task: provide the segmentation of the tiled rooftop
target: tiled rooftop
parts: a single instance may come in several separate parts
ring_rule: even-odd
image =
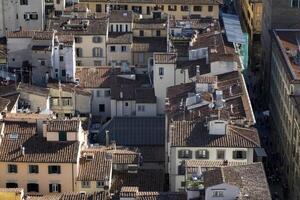
[[[71,192],[69,193],[54,194],[42,195],[32,196],[28,196],[26,200],[108,200],[107,194],[104,192],[97,192],[84,194],[80,193]]]
[[[223,0],[188,0],[184,2],[187,4],[198,5],[219,5],[223,3]],[[118,3],[142,3],[153,4],[157,4],[157,1],[153,0],[142,0],[144,1],[136,0],[119,0]],[[161,0],[160,3],[161,4],[182,4],[182,1],[180,0]],[[82,0],[79,2],[106,2],[106,0]]]
[[[13,121],[6,121],[4,129],[4,136],[2,142],[0,146],[0,161],[5,162],[29,162],[34,163],[38,162],[47,163],[76,163],[77,158],[78,154],[79,144],[77,141],[71,142],[68,141],[64,142],[48,142],[43,136],[38,134],[36,128],[36,123],[23,122]],[[25,153],[23,156],[21,146],[24,147]]]
[[[132,33],[114,33],[110,32],[108,36],[108,39],[107,44],[132,44]]]
[[[155,53],[154,56],[154,63],[157,64],[175,64],[177,60],[177,56],[176,53]]]
[[[47,131],[50,132],[57,132],[61,131],[72,132],[77,132],[79,130],[80,122],[79,118],[78,120],[73,119],[69,120],[68,119],[66,120],[52,120],[48,121],[47,126]]]
[[[10,100],[5,98],[0,97],[0,113],[6,109],[10,103]]]
[[[260,142],[258,134],[256,129],[252,128],[243,128],[231,125],[227,125],[226,131],[225,135],[210,135],[208,132],[208,128],[204,126],[204,123],[193,121],[175,121],[169,126],[172,127],[172,124],[174,128],[170,128],[170,138],[171,146],[178,146],[211,147],[232,147],[249,148],[253,148],[260,147]]]
[[[132,11],[113,10],[110,13],[109,18],[109,22],[112,23],[131,23],[133,20],[133,15]]]
[[[167,39],[164,37],[134,37],[133,39],[133,43],[132,52],[166,52],[167,48]]]
[[[80,79],[79,80],[79,85],[84,88],[109,88],[110,86],[109,76],[112,72],[112,68],[110,67],[100,67],[96,68],[86,67],[77,67],[76,72],[76,78]]]
[[[231,185],[237,186],[240,190],[240,194],[239,199],[244,200],[259,200],[257,199],[272,200],[270,193],[268,184],[262,163],[253,163],[253,164],[234,166],[223,167],[213,170],[204,172],[204,184],[206,188],[212,186],[217,185],[223,183],[227,183]]]
[[[86,149],[81,152],[82,155],[80,159],[79,173],[77,179],[79,181],[104,181],[105,179],[110,177],[111,172],[112,168],[112,160],[107,159],[106,154],[106,149],[101,147],[99,148]],[[91,159],[87,159],[86,155],[91,155],[94,157]]]

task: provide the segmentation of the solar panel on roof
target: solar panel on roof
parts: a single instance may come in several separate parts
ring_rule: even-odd
[[[227,40],[230,42],[234,43],[245,44],[246,42],[241,26],[239,18],[237,15],[227,14],[223,13],[222,15],[226,33]]]

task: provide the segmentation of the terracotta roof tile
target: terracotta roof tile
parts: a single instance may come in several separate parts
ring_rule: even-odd
[[[207,171],[203,173],[204,179],[204,184],[206,188],[212,186],[217,185],[223,183],[227,183],[231,185],[237,186],[240,190],[240,194],[239,199],[246,200],[256,200],[258,199],[271,200],[271,197],[269,188],[264,169],[262,163],[253,163],[253,164],[234,166],[222,167],[215,170]]]
[[[133,15],[132,11],[113,10],[110,13],[109,18],[109,22],[112,23],[117,23],[119,22],[124,23],[128,22],[126,23],[131,23],[133,20]]]
[[[223,0],[188,0],[184,2],[186,3],[184,4],[201,5],[219,5],[223,3]],[[157,1],[155,0],[141,0],[143,1],[137,0],[119,0],[118,3],[138,3],[157,4]],[[161,0],[160,3],[163,4],[182,4],[182,1],[180,0]],[[107,0],[82,0],[79,2],[107,2]]]
[[[107,177],[109,178],[111,173],[112,167],[112,160],[111,160],[107,158],[106,150],[107,149],[99,147],[101,148],[94,148],[86,149],[82,151],[82,157],[80,158],[80,162],[79,173],[77,179],[79,181],[99,181],[103,180]],[[88,159],[87,155],[91,155],[93,157],[92,159]]]
[[[167,50],[167,41],[165,37],[134,37],[133,39],[133,43],[132,52],[166,52]]]
[[[109,33],[108,38],[107,44],[132,44],[133,39],[132,38],[132,33],[111,33],[113,32]]]
[[[4,136],[2,142],[0,146],[0,161],[5,162],[39,162],[43,163],[47,162],[56,163],[76,163],[77,159],[79,146],[79,142],[75,141],[69,142],[70,141],[62,142],[50,142],[46,140],[43,136],[36,133],[36,123],[23,122],[13,121],[6,121],[4,129]],[[14,139],[10,135],[16,133],[18,138]],[[25,148],[25,155],[22,154],[21,146]]]
[[[5,98],[0,97],[0,113],[6,109],[10,103],[10,100]]]
[[[170,136],[171,146],[186,146],[209,147],[234,147],[253,148],[260,147],[260,142],[258,134],[256,129],[244,128],[239,127],[230,125],[227,125],[226,131],[225,135],[209,135],[208,130],[204,125],[204,123],[193,121],[195,122],[189,121],[175,121],[170,125],[175,127],[170,131]]]
[[[177,60],[177,54],[175,53],[155,53],[154,56],[154,63],[157,64],[175,64]]]
[[[97,67],[99,68],[92,67],[94,68],[88,67],[78,67],[76,70],[76,78],[80,79],[79,80],[79,85],[84,88],[108,88],[110,87],[109,76],[112,72],[112,68],[110,67]]]
[[[47,131],[50,132],[57,132],[62,131],[73,132],[77,132],[79,129],[80,124],[80,120],[75,120],[71,119],[73,120],[52,120],[48,121],[47,126]]]

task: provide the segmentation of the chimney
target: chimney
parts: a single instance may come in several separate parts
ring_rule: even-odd
[[[230,105],[231,113],[234,113],[233,109],[233,107],[234,109],[233,104]]]
[[[198,64],[196,67],[196,75],[197,77],[200,76],[200,66]]]
[[[109,132],[107,129],[105,132],[105,135],[106,147],[108,147],[110,142],[109,141]]]
[[[120,94],[120,98],[123,99],[123,92],[121,90]]]
[[[229,89],[229,95],[232,96],[233,96],[232,90],[232,86],[230,86]]]
[[[25,147],[24,147],[21,145],[22,156],[25,156]]]

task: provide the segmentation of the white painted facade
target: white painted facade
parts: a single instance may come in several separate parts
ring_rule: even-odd
[[[66,0],[60,0],[58,1],[54,0],[54,10],[57,11],[64,11],[65,9],[66,4]]]
[[[45,14],[45,2],[40,0],[22,0],[24,1],[16,0],[5,0],[3,6],[4,20],[4,24],[5,30],[10,31],[16,31],[21,29],[24,30],[43,30],[44,28]]]
[[[7,57],[8,67],[11,68],[21,68],[24,61],[30,61],[31,59],[31,47],[32,38],[7,38]]]
[[[110,88],[88,88],[92,95],[92,101],[91,105],[92,109],[91,111],[93,116],[100,116],[106,118],[111,117],[111,103]],[[101,104],[104,105],[104,111],[102,111],[100,110],[100,106]],[[107,95],[108,93],[109,90],[109,95]]]
[[[229,200],[238,199],[238,198],[240,194],[240,189],[237,187],[226,183],[222,183],[214,186],[208,187],[205,192],[205,200],[221,200],[219,199],[225,200]]]
[[[181,150],[191,150],[192,152],[192,158],[188,158],[191,159],[200,160],[200,159],[196,158],[196,151],[201,150],[207,150],[209,153],[209,158],[207,159],[201,159],[201,160],[216,161],[221,161],[226,160],[229,162],[241,162],[249,164],[253,163],[254,153],[254,149],[252,148],[229,148],[209,147],[171,147],[169,153],[170,160],[169,164],[170,186],[170,190],[173,191],[177,191],[184,190],[184,187],[181,186],[181,183],[185,181],[185,175],[179,175],[178,172],[178,166],[180,166],[182,162],[183,161],[188,159],[183,159],[179,158],[178,153]],[[236,151],[246,151],[246,159],[233,159],[233,152]],[[225,150],[225,159],[217,159],[217,151],[220,150]]]
[[[2,1],[4,0],[0,1],[0,38],[5,36],[5,31],[4,16],[4,1]]]
[[[119,23],[121,22],[115,23],[111,23],[110,21],[109,25],[110,23],[109,30],[111,32],[131,32],[132,30],[132,23]]]
[[[140,117],[149,116],[157,116],[157,114],[156,103],[136,103],[136,101],[135,100],[131,100],[125,101],[127,100],[121,101],[113,99],[111,101],[111,117],[120,116],[142,116]]]

